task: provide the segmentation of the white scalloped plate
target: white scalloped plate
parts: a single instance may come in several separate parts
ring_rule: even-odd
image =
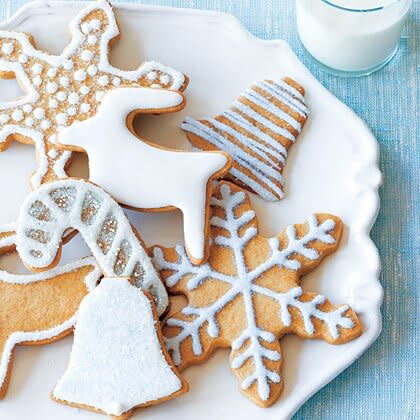
[[[379,280],[380,263],[377,251],[369,236],[379,208],[378,187],[382,178],[378,168],[378,144],[366,125],[348,108],[327,91],[303,66],[284,41],[262,41],[252,36],[231,16],[218,13],[134,5],[117,5],[116,10],[123,37],[114,49],[111,59],[115,65],[125,68],[135,68],[142,59],[153,59],[172,66],[188,74],[191,80],[187,91],[188,105],[185,111],[176,115],[143,118],[139,131],[158,143],[174,147],[188,147],[179,126],[186,113],[195,117],[213,115],[225,109],[245,88],[258,79],[290,76],[306,87],[308,103],[312,113],[303,133],[291,151],[286,170],[288,196],[280,203],[268,204],[252,196],[263,234],[272,236],[288,224],[300,222],[312,212],[329,212],[340,216],[347,226],[339,251],[303,280],[303,289],[322,292],[334,302],[351,304],[361,317],[365,333],[356,340],[343,346],[332,346],[320,341],[302,341],[293,336],[283,338],[285,389],[278,402],[268,409],[260,409],[239,393],[236,381],[228,366],[227,351],[219,351],[206,364],[188,369],[184,374],[191,387],[190,393],[174,400],[135,414],[137,418],[164,419],[171,418],[194,419],[288,419],[312,395],[358,358],[376,339],[381,329],[380,307],[383,293]],[[36,348],[18,348],[8,394],[0,404],[1,418],[62,419],[88,419],[98,415],[56,404],[49,400],[49,393],[66,366],[72,339],[68,338],[52,345]],[[26,6],[2,25],[2,29],[16,29],[34,34],[38,46],[56,54],[68,43],[67,23],[83,5],[72,2],[37,2]],[[4,200],[0,209],[0,222],[13,222],[17,216],[19,205],[29,191],[28,178],[35,164],[33,147],[14,144],[8,151],[0,154],[0,174]],[[171,244],[181,239],[182,219],[178,213],[141,215],[130,213],[147,243]],[[12,81],[0,81],[1,97],[11,97],[19,91]],[[66,260],[87,251],[80,242],[74,241],[66,249]],[[80,174],[86,166],[86,159],[76,159],[71,173]],[[1,259],[3,268],[16,269],[16,259],[9,257]],[[353,392],[349,383],[348,393]]]

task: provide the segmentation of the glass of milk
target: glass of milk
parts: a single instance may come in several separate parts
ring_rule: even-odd
[[[413,0],[296,0],[297,26],[300,39],[305,48],[316,62],[333,74],[344,76],[359,76],[369,74],[381,68],[393,58],[398,49],[403,27]]]

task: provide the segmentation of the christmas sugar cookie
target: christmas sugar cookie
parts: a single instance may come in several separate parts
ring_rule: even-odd
[[[237,99],[227,111],[213,118],[198,120],[187,118],[182,125],[182,127],[193,146],[202,150],[222,150],[228,152],[232,157],[234,162],[230,171],[225,177],[239,185],[257,194],[267,201],[277,201],[284,197],[284,181],[282,173],[288,154],[288,149],[297,139],[308,116],[308,111],[304,97],[304,89],[289,77],[279,81],[267,80],[257,82]]]
[[[95,287],[101,275],[100,271],[93,258],[86,258],[42,273],[32,274],[14,274],[0,269],[0,399],[5,396],[10,378],[13,361],[13,353],[15,345],[40,345],[53,342],[71,333],[74,326],[79,305],[85,295]],[[14,248],[16,236],[13,231],[8,231],[12,234],[5,238],[0,239],[0,256]],[[2,233],[12,227],[1,228]]]
[[[69,178],[45,184],[31,193],[25,200],[21,208],[17,226],[17,249],[24,264],[36,271],[54,266],[60,258],[63,235],[71,229],[76,229],[83,237],[104,274],[111,277],[119,276],[132,277],[135,285],[149,292],[155,300],[159,316],[164,313],[168,305],[168,298],[166,290],[153,266],[152,262],[142,245],[141,239],[129,222],[122,209],[105,191],[93,184],[80,179]]]
[[[283,387],[281,372],[283,360],[279,339],[285,334],[292,333],[306,339],[318,338],[333,344],[341,344],[354,339],[361,334],[361,325],[356,315],[349,306],[333,304],[321,295],[303,291],[300,285],[302,275],[316,268],[325,257],[337,250],[342,230],[342,222],[337,217],[326,214],[314,214],[303,224],[289,226],[276,237],[269,239],[259,236],[256,217],[246,193],[238,187],[226,182],[220,182],[213,195],[211,205],[211,248],[209,261],[204,265],[194,267],[182,246],[171,248],[154,247],[154,264],[164,279],[171,293],[186,295],[189,303],[184,309],[167,320],[164,331],[167,347],[176,365],[181,369],[190,365],[204,362],[217,347],[231,347],[230,365],[239,382],[241,390],[247,397],[262,407],[270,406],[278,399]]]
[[[89,159],[90,180],[104,188],[120,203],[135,209],[163,211],[179,208],[182,212],[184,219],[184,233],[187,252],[194,263],[199,264],[206,260],[208,252],[206,236],[208,228],[208,212],[213,180],[225,174],[230,169],[230,157],[224,152],[184,152],[158,147],[133,134],[133,119],[137,114],[174,112],[183,108],[185,104],[184,96],[178,92],[148,88],[121,88],[112,90],[106,94],[95,116],[82,122],[76,123],[62,130],[58,138],[59,145],[68,149],[87,152]]]
[[[16,78],[25,92],[25,96],[14,101],[0,102],[0,150],[6,150],[12,141],[35,144],[39,167],[30,182],[34,188],[47,181],[66,176],[65,169],[71,154],[57,149],[55,145],[58,132],[64,128],[95,115],[98,107],[105,93],[119,87],[154,87],[177,90],[183,90],[187,84],[187,78],[181,73],[161,64],[153,62],[144,63],[135,71],[126,71],[113,67],[108,60],[110,46],[118,39],[119,31],[111,6],[105,1],[97,1],[91,3],[77,15],[70,24],[71,40],[69,44],[60,55],[52,55],[36,49],[32,37],[24,33],[0,31],[0,76],[4,78]]]
[[[69,366],[52,393],[52,398],[58,402],[110,415],[119,419],[125,419],[131,416],[134,408],[154,405],[180,395],[188,390],[188,385],[178,374],[165,348],[156,311],[152,302],[142,290],[131,285],[126,278],[104,278],[98,287],[84,299],[80,306]]]

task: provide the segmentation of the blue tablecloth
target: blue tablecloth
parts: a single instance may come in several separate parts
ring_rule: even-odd
[[[381,254],[383,268],[381,280],[385,290],[385,300],[382,310],[384,321],[383,333],[371,349],[335,380],[317,394],[301,408],[294,419],[323,419],[327,420],[346,419],[393,419],[420,419],[419,383],[420,323],[420,207],[420,89],[420,1],[414,0],[414,4],[397,57],[383,70],[371,76],[358,79],[342,79],[325,74],[306,58],[299,43],[295,26],[294,2],[290,0],[142,0],[130,2],[137,3],[209,9],[227,12],[237,16],[249,30],[260,38],[269,39],[282,38],[288,41],[296,53],[323,84],[340,99],[356,111],[369,125],[380,143],[381,151],[381,166],[384,176],[384,185],[381,190],[381,211],[372,234]],[[0,18],[4,19],[16,11],[26,0],[0,0]]]

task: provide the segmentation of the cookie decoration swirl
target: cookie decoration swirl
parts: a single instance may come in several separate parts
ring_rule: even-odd
[[[312,215],[305,224],[289,226],[276,237],[268,239],[259,236],[256,217],[246,194],[238,187],[226,182],[219,182],[212,199],[211,234],[212,245],[209,260],[205,265],[193,266],[181,245],[171,248],[154,247],[153,252],[155,265],[173,294],[184,294],[190,302],[185,308],[168,319],[164,328],[166,343],[175,363],[180,369],[205,361],[216,347],[231,347],[230,365],[240,384],[242,392],[257,404],[264,407],[273,404],[280,395],[283,385],[281,370],[283,359],[279,340],[284,334],[293,333],[307,339],[319,338],[333,344],[340,344],[354,339],[361,334],[361,326],[356,315],[348,305],[333,305],[324,296],[303,291],[300,285],[300,277],[317,267],[325,257],[337,250],[342,230],[342,222],[337,217],[326,214]]]
[[[110,46],[119,37],[119,31],[112,8],[107,1],[94,1],[81,11],[70,24],[72,40],[60,55],[51,55],[35,48],[32,37],[24,33],[0,31],[0,78],[16,78],[25,92],[25,96],[13,101],[0,102],[0,151],[7,149],[12,141],[35,144],[39,167],[31,179],[33,189],[45,182],[66,176],[65,169],[72,153],[61,151],[55,147],[57,135],[63,128],[95,115],[98,107],[105,93],[117,87],[147,87],[182,90],[187,86],[187,79],[183,74],[171,68],[155,62],[144,62],[137,70],[127,71],[116,68],[109,63]]]
[[[104,274],[109,277],[132,277],[136,286],[148,291],[154,297],[159,315],[164,313],[168,304],[168,298],[166,290],[154,268],[150,258],[144,249],[139,238],[119,205],[102,189],[84,180],[68,178],[46,184],[31,193],[23,203],[17,225],[17,249],[23,262],[32,269],[44,269],[55,265],[60,257],[63,236],[70,228],[78,230],[86,242]]]
[[[301,132],[309,113],[304,97],[304,89],[289,77],[279,81],[265,80],[256,83],[244,93],[231,105],[230,109],[215,117],[201,120],[196,120],[190,117],[186,118],[182,127],[193,146],[201,150],[222,150],[227,152],[233,157],[233,164],[229,173],[224,177],[257,194],[262,198],[268,201],[277,201],[284,197],[284,181],[282,173],[288,154],[289,147],[294,143]]]

